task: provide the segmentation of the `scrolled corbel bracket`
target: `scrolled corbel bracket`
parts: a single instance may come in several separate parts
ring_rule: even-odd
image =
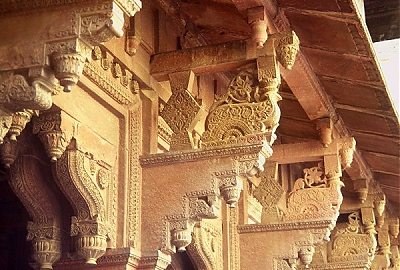
[[[113,228],[108,210],[110,206],[106,202],[105,197],[113,193],[101,189],[107,187],[106,183],[101,180],[104,175],[100,176],[99,163],[90,153],[85,153],[78,149],[76,139],[73,139],[65,151],[55,164],[54,169],[57,184],[70,202],[73,208],[74,212],[71,223],[71,236],[76,236],[76,241],[77,253],[80,257],[84,258],[87,264],[96,264],[97,259],[101,257],[105,253]],[[94,177],[97,171],[97,185]]]
[[[320,137],[321,143],[322,143],[324,147],[328,147],[332,142],[333,138],[332,135],[333,129],[332,120],[328,117],[326,118],[322,118],[315,120],[316,128],[318,130]]]
[[[257,176],[264,171],[264,165],[267,159],[272,156],[272,152],[273,152],[271,147],[268,143],[264,142],[264,143],[260,144],[260,148],[258,152],[246,155],[234,157],[235,163],[235,168],[237,168],[238,174],[250,180],[255,176]]]
[[[299,252],[298,252],[300,260],[305,266],[306,269],[308,269],[312,261],[314,253],[315,253],[315,247],[312,245],[307,245],[299,247]]]

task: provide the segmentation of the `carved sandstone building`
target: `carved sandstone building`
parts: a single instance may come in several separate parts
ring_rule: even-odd
[[[209,0],[205,1],[161,0],[5,0],[0,3],[0,152],[2,166],[0,177],[0,269],[110,269],[183,270],[386,269],[400,269],[399,239],[399,120],[394,111],[372,49],[368,32],[356,1],[333,0],[319,1]]]

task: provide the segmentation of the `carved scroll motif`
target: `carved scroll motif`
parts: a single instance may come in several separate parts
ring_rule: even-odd
[[[41,172],[42,170],[38,161],[30,156],[20,156],[11,169],[11,174],[10,185],[15,193],[21,201],[32,219],[28,224],[28,232],[27,239],[32,241],[33,249],[33,256],[35,260],[39,265],[41,269],[52,269],[52,265],[61,257],[61,232],[60,228],[61,222],[61,209],[53,192],[48,186]]]

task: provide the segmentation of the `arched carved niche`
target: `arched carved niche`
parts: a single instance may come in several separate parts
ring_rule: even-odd
[[[64,153],[56,163],[54,171],[57,179],[57,183],[72,205],[74,212],[71,223],[71,236],[75,237],[77,253],[86,260],[87,264],[96,264],[96,260],[104,254],[107,246],[112,244],[115,240],[116,214],[116,188],[111,165],[101,160],[96,160],[94,155],[80,150],[75,138],[73,139]]]
[[[191,244],[187,248],[187,252],[193,263],[198,270],[222,270],[223,266],[222,241],[222,225],[220,220],[203,220],[195,225],[193,232],[193,239]]]
[[[10,180],[10,185],[15,193],[29,213],[32,221],[28,223],[28,234],[27,239],[32,241],[33,249],[33,255],[35,260],[39,265],[40,269],[52,269],[52,265],[60,258],[61,252],[61,208],[55,195],[49,186],[42,172],[43,166],[37,157],[30,155],[21,155],[15,162],[10,171],[11,175]]]

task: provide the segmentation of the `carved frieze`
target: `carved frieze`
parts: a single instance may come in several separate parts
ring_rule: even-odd
[[[131,93],[138,93],[138,83],[133,79],[133,75],[130,70],[128,70],[126,66],[119,64],[118,60],[111,55],[104,47],[99,46],[95,46],[92,51],[90,61],[86,63],[83,69],[83,74],[89,78],[93,82],[101,89],[119,103],[125,105],[133,103],[134,97]]]

